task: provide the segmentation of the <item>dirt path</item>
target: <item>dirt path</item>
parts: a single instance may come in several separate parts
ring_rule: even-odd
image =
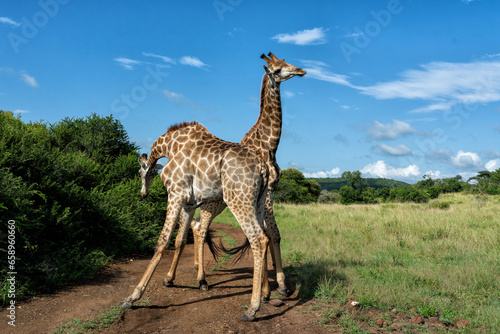
[[[134,309],[124,312],[104,333],[282,333],[328,333],[325,329],[315,325],[318,315],[309,311],[311,302],[297,297],[297,292],[287,298],[283,298],[284,305],[279,308],[265,303],[257,314],[257,321],[249,323],[239,321],[250,301],[252,281],[252,259],[249,255],[236,264],[229,263],[214,271],[210,271],[216,264],[213,259],[206,257],[207,278],[210,288],[207,292],[197,289],[196,272],[193,267],[193,245],[187,245],[179,264],[174,287],[163,287],[162,282],[168,271],[171,261],[173,251],[169,250],[156,270],[142,299],[135,304]],[[0,328],[0,333],[50,333],[63,324],[74,318],[83,319],[96,318],[112,306],[116,306],[132,292],[149,262],[149,258],[128,260],[111,265],[92,282],[65,289],[50,295],[41,295],[32,301],[21,303],[16,312],[16,325],[15,329],[6,324],[6,313],[3,309],[0,315],[4,320]],[[228,234],[241,243],[244,237],[241,231],[229,226],[214,223],[213,228]],[[276,297],[274,275],[271,274],[272,297]]]

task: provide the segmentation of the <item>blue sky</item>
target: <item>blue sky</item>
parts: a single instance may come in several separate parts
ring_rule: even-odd
[[[203,124],[215,135],[226,140],[238,142],[256,121],[263,64],[260,54],[271,51],[288,62],[308,70],[305,77],[292,79],[282,84],[283,133],[277,157],[281,168],[297,168],[310,177],[339,177],[343,171],[360,170],[365,177],[383,177],[416,183],[425,174],[439,179],[459,174],[467,178],[482,170],[500,169],[500,2],[492,0],[285,1],[216,0],[212,1],[107,1],[42,0],[38,1],[4,1],[0,5],[0,109],[21,113],[21,120],[55,122],[67,117],[84,117],[93,113],[104,115],[112,114],[122,122],[131,137],[147,153],[153,141],[174,123],[196,120]]]

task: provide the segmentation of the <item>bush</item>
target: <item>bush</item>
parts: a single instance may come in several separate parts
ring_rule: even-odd
[[[429,201],[430,197],[424,190],[414,187],[402,187],[400,188],[394,188],[390,190],[390,194],[389,199],[392,200],[402,202],[410,202],[410,201],[418,203],[425,203]]]
[[[289,168],[282,171],[282,174],[276,190],[274,194],[274,199],[278,202],[283,202],[301,204],[305,204],[318,201],[321,190],[321,186],[316,181],[310,180],[306,180],[302,172],[296,169]]]
[[[335,191],[330,191],[323,189],[323,191],[322,189],[318,198],[318,202],[323,203],[339,203],[341,197],[339,193]]]
[[[152,185],[149,198],[145,200],[140,199],[141,182],[137,172],[139,168],[137,146],[130,141],[120,122],[110,117],[91,116],[84,119],[67,119],[52,125],[37,123],[26,124],[8,112],[0,111],[0,217],[3,231],[9,220],[14,220],[16,229],[16,297],[21,299],[24,294],[46,292],[80,278],[93,276],[113,255],[152,250],[166,216],[167,192],[157,177]],[[7,243],[3,237],[0,241],[0,253],[6,257]],[[0,268],[0,277],[4,283],[8,270],[6,265]],[[6,288],[0,287],[4,293]]]

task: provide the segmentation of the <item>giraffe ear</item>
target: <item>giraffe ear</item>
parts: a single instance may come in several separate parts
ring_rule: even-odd
[[[263,67],[265,71],[269,76],[270,73],[269,68],[267,66],[263,65]]]
[[[161,164],[156,164],[154,168],[157,170],[159,170],[163,168],[164,166]]]
[[[141,168],[146,169],[148,168],[147,164],[147,160],[143,160],[142,158],[138,158],[138,160],[141,166]]]

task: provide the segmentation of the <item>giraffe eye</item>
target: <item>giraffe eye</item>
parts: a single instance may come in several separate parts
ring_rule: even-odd
[[[276,69],[274,72],[274,74],[279,74],[281,71],[281,69]]]

